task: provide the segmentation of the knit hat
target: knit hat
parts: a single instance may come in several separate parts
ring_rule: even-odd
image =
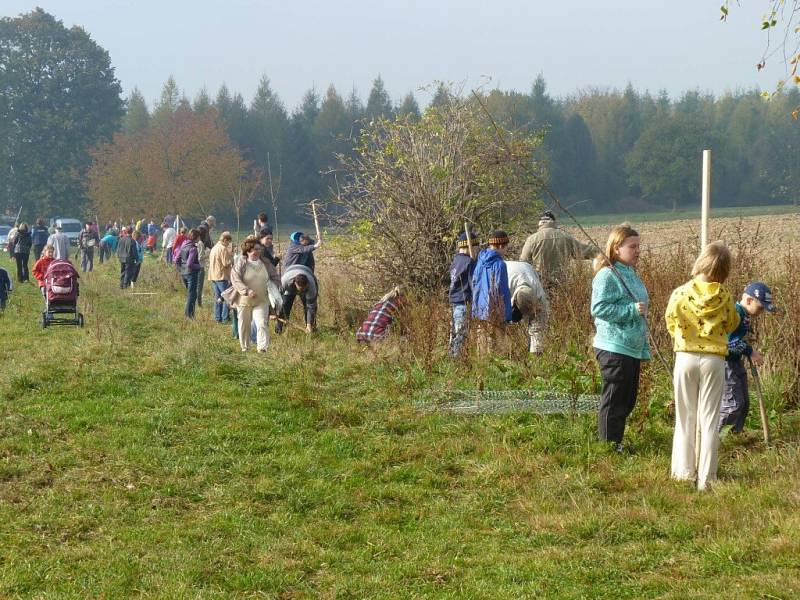
[[[291,233],[290,238],[291,241],[295,243],[300,243],[300,238],[301,238],[303,234],[299,231],[294,231],[296,232]]]
[[[488,239],[488,243],[491,245],[504,245],[509,243],[509,238],[506,232],[502,230],[496,230],[491,233]]]
[[[469,248],[470,244],[474,247],[478,245],[479,241],[473,232],[470,232],[470,237],[468,242],[467,236],[465,231],[458,236],[457,241],[457,248]]]

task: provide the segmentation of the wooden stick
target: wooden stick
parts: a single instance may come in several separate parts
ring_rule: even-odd
[[[311,200],[311,204],[316,232],[317,240],[318,242],[321,238],[321,235],[319,225],[317,213],[315,204],[316,200]]]
[[[470,258],[472,259],[474,258],[472,245],[471,236],[469,229],[468,222],[465,220],[464,224],[466,237],[468,246],[468,250]]]
[[[281,318],[282,317],[275,317],[275,320],[285,325],[302,331],[305,332],[305,327],[302,327],[289,320]]]
[[[763,433],[765,445],[768,449],[770,445],[770,437],[768,424],[768,420],[761,384],[759,373],[757,368],[750,357],[748,357],[752,377],[754,381],[758,399]]]

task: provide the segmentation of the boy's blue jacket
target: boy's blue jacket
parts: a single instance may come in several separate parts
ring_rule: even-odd
[[[739,361],[743,355],[748,357],[752,355],[753,349],[745,340],[746,335],[750,332],[750,325],[751,323],[750,316],[741,305],[738,301],[735,305],[736,310],[740,317],[740,322],[737,328],[728,336],[728,354],[725,360],[734,361]]]
[[[489,320],[492,310],[492,304],[501,303],[505,322],[511,321],[512,315],[512,309],[508,278],[507,268],[501,255],[494,249],[488,248],[481,251],[476,263],[472,280],[472,289],[473,297],[472,316],[482,320]]]
[[[472,299],[471,279],[475,268],[475,260],[470,258],[469,254],[457,253],[452,262],[450,268],[450,278],[449,299],[450,303],[456,305],[461,304],[465,304]]]

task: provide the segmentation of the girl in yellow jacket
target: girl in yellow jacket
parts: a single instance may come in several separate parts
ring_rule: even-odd
[[[674,384],[676,423],[673,442],[671,474],[674,479],[697,481],[697,489],[704,490],[708,483],[716,479],[719,441],[718,426],[724,381],[728,334],[736,329],[739,319],[732,296],[723,285],[730,271],[731,255],[724,243],[718,241],[707,245],[694,264],[692,272],[693,279],[673,291],[665,315],[667,328],[673,339],[676,356],[673,378]],[[699,426],[700,447],[696,449],[696,432]]]

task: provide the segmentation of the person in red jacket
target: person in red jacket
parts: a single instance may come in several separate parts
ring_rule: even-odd
[[[181,227],[174,241],[173,246],[173,259],[172,263],[174,264],[180,254],[180,250],[184,242],[188,239],[187,235],[187,231],[186,227]]]
[[[55,248],[51,245],[46,245],[42,252],[42,256],[35,262],[32,272],[34,277],[39,283],[40,290],[43,296],[45,294],[44,287],[44,281],[47,270],[50,264],[55,260],[54,256]]]

